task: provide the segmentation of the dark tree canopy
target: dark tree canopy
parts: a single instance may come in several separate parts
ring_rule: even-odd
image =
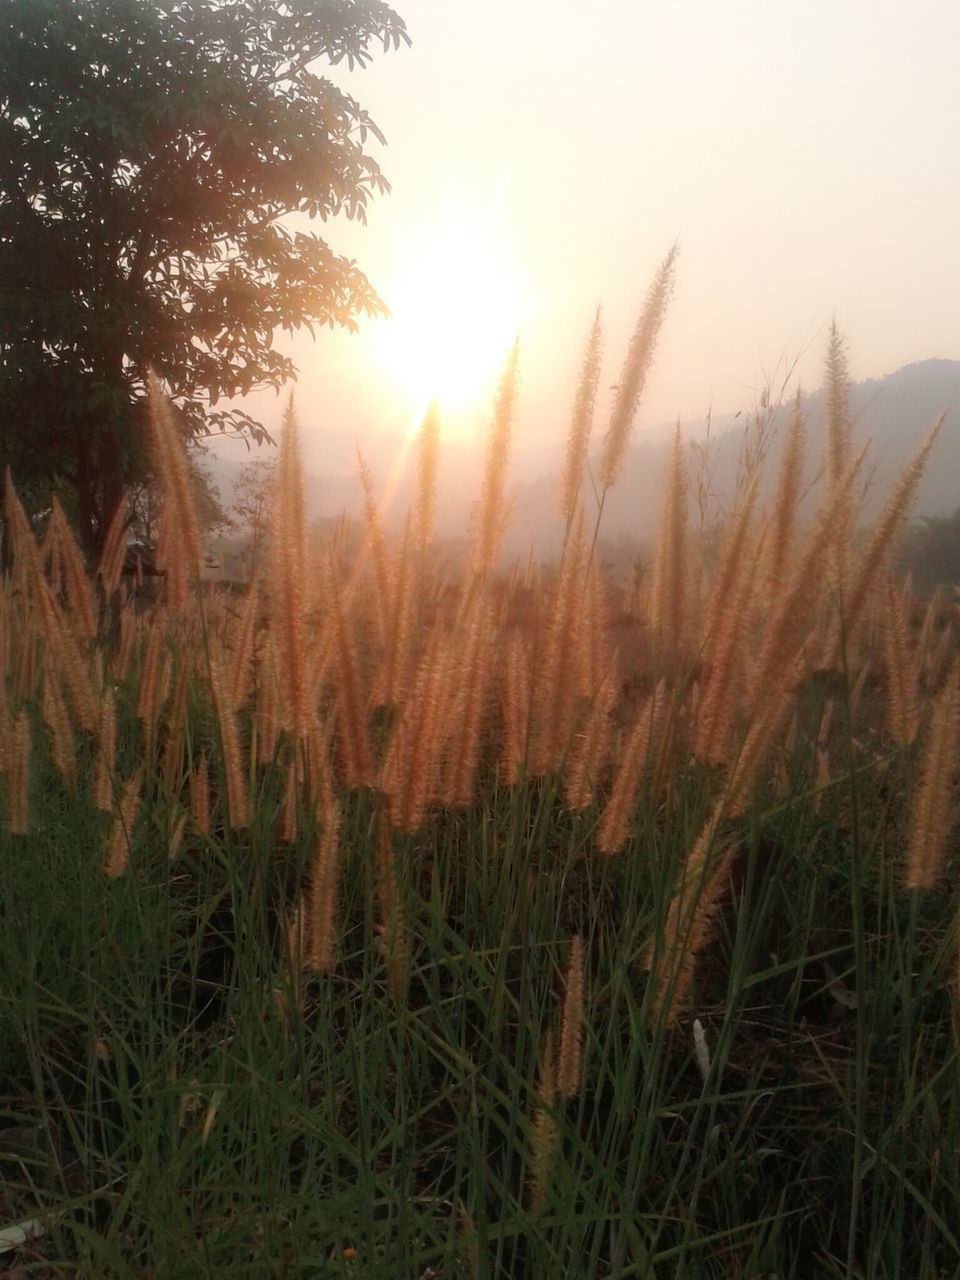
[[[220,399],[283,383],[295,373],[290,360],[273,349],[274,332],[319,324],[346,325],[383,307],[363,273],[306,226],[306,218],[363,217],[367,198],[388,186],[363,144],[380,132],[354,100],[316,72],[320,62],[365,65],[374,46],[395,47],[408,39],[401,18],[377,0],[0,0],[0,460],[27,489],[57,488],[71,503],[82,534],[92,551],[129,485],[143,478],[145,466],[139,426],[148,367],[162,379],[188,436],[219,429],[266,434],[247,414],[216,408]]]

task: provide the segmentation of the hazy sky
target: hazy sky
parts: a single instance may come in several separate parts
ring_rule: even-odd
[[[875,377],[927,356],[960,357],[960,4],[955,0],[675,0],[591,0],[590,4],[539,0],[395,0],[413,41],[411,48],[378,55],[365,71],[327,73],[360,100],[387,135],[388,146],[372,146],[394,190],[373,204],[366,228],[335,221],[324,232],[335,249],[356,258],[389,303],[450,225],[481,238],[480,275],[521,302],[522,385],[517,441],[537,442],[563,435],[586,333],[596,304],[603,304],[608,348],[603,387],[616,382],[630,330],[656,265],[675,239],[681,244],[676,289],[637,426],[751,407],[766,375],[797,357],[803,386],[818,386],[825,337],[832,315],[848,337],[852,377]],[[413,411],[410,396],[381,360],[375,326],[366,325],[359,338],[324,332],[316,344],[296,342],[301,374],[297,395],[303,425],[352,430],[396,430]],[[273,399],[256,402],[270,424],[279,414]],[[451,280],[470,273],[450,259]],[[607,400],[598,409],[597,431],[603,430]]]

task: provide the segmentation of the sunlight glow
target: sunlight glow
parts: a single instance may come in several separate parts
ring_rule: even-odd
[[[418,244],[405,246],[397,280],[382,292],[393,314],[382,324],[377,339],[377,357],[400,392],[412,402],[416,424],[428,401],[435,398],[446,421],[481,403],[485,405],[523,320],[529,316],[492,229],[451,215],[425,232]]]

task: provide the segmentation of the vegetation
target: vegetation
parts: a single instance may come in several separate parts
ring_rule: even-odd
[[[281,387],[295,373],[290,360],[273,349],[274,332],[319,324],[353,324],[356,313],[379,311],[382,305],[361,271],[305,226],[306,218],[363,217],[368,195],[388,185],[363,144],[379,130],[355,101],[316,73],[318,60],[364,65],[374,42],[394,47],[407,38],[403,22],[380,0],[317,4],[154,0],[6,0],[0,20],[0,409],[4,423],[0,465],[11,465],[24,492],[46,502],[52,485],[69,509],[87,552],[102,552],[107,529],[128,488],[148,478],[143,425],[147,370],[161,377],[185,438],[225,429],[265,436],[264,428],[239,409],[216,408],[219,400],[266,386]]]
[[[423,424],[419,495],[403,538],[388,542],[370,501],[359,554],[340,534],[308,544],[292,410],[281,443],[267,565],[245,598],[198,588],[199,545],[179,433],[156,383],[149,416],[165,502],[158,554],[166,575],[161,601],[143,605],[117,586],[122,543],[109,540],[92,581],[59,510],[38,542],[8,484],[11,565],[0,594],[3,927],[0,931],[0,1220],[20,1225],[19,1265],[34,1277],[322,1277],[944,1277],[960,1269],[960,1132],[955,879],[950,853],[960,708],[955,603],[911,629],[909,599],[892,587],[888,560],[935,432],[924,443],[871,530],[861,536],[853,497],[863,461],[851,452],[842,345],[830,349],[831,445],[818,516],[802,528],[803,418],[793,415],[774,507],[761,511],[749,474],[707,569],[687,513],[687,456],[679,440],[670,467],[658,544],[649,573],[618,588],[598,570],[578,484],[563,491],[569,535],[558,566],[496,572],[517,353],[501,382],[469,562],[455,581],[440,579],[430,549],[438,421]],[[657,333],[670,263],[650,294],[637,333]],[[591,394],[579,388],[571,457],[580,451]]]
[[[950,518],[927,517],[905,529],[897,554],[897,564],[901,573],[910,573],[917,591],[929,591],[939,586],[949,585],[960,586],[960,507]]]

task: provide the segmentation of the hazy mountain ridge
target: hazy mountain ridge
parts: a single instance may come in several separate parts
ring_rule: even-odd
[[[943,428],[919,491],[912,515],[949,515],[960,506],[960,361],[935,358],[909,364],[886,376],[852,383],[848,393],[854,448],[870,440],[871,495],[881,499],[932,423],[946,411]],[[540,554],[550,555],[559,547],[563,529],[557,505],[565,442],[559,439],[549,455],[542,444],[525,449],[521,425],[517,429],[509,489],[515,515],[504,542],[509,555],[525,555],[532,544]],[[660,511],[660,495],[672,431],[661,425],[646,428],[640,421],[626,453],[620,482],[607,494],[601,531],[608,541],[627,538],[643,545],[654,538]],[[330,470],[304,476],[308,518],[360,515],[363,493],[356,472],[358,437],[346,431],[314,431],[305,422],[316,452],[328,459]],[[481,481],[485,441],[474,444],[442,442],[438,491],[438,534],[446,537],[465,534]],[[733,493],[741,448],[746,434],[757,429],[754,420],[744,413],[712,417],[708,434],[703,421],[680,424],[685,437],[692,444],[691,471],[696,469],[700,450],[706,454],[710,487],[719,506]],[[384,501],[387,524],[400,520],[413,498],[416,473],[416,444],[397,436],[369,435],[360,447]],[[819,469],[825,438],[825,396],[822,388],[801,396],[807,424],[806,478],[812,481]],[[769,410],[767,421],[772,440],[764,500],[771,500],[782,436],[792,403]],[[242,462],[212,457],[213,469],[228,507]],[[596,511],[589,474],[585,480],[587,520],[592,522]],[[597,457],[604,427],[601,421],[594,435],[591,458]],[[548,469],[532,476],[531,469],[541,470],[545,455],[554,459]],[[253,451],[247,460],[273,456],[273,451]]]

